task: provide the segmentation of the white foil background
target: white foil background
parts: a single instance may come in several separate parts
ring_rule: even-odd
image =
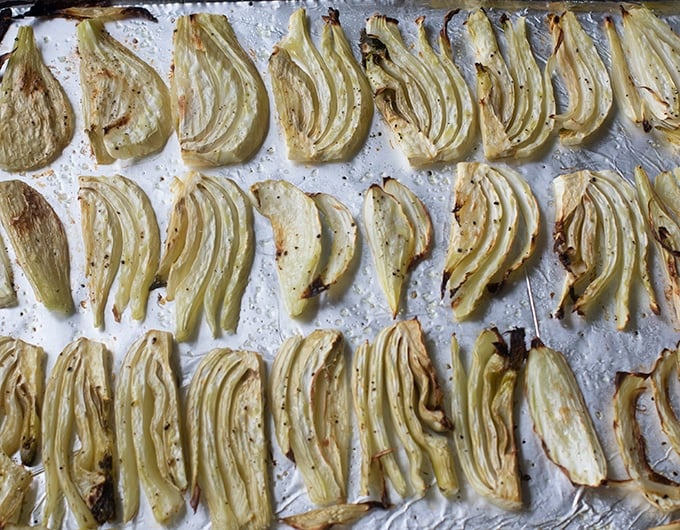
[[[207,174],[231,177],[244,189],[260,180],[282,177],[308,192],[323,191],[333,194],[348,206],[361,227],[358,251],[350,276],[319,298],[318,306],[300,319],[290,319],[280,301],[274,261],[274,245],[269,222],[255,212],[257,250],[236,334],[212,338],[204,320],[195,341],[175,346],[182,396],[202,355],[214,347],[244,348],[261,352],[269,368],[282,341],[296,333],[308,333],[317,328],[337,328],[345,335],[348,356],[363,340],[373,340],[379,330],[394,322],[376,278],[370,253],[363,237],[363,191],[389,174],[409,186],[426,204],[435,227],[431,255],[417,266],[406,286],[399,319],[419,317],[442,385],[450,396],[450,336],[455,332],[467,363],[473,342],[482,328],[494,325],[503,331],[516,326],[526,327],[528,340],[535,334],[523,271],[515,275],[499,294],[486,299],[470,322],[455,323],[448,302],[440,300],[439,287],[448,238],[454,164],[423,170],[412,170],[390,140],[388,131],[376,111],[369,138],[358,156],[348,163],[312,166],[289,162],[277,123],[266,62],[275,43],[285,34],[289,15],[298,7],[306,6],[316,40],[329,4],[264,2],[254,3],[165,4],[148,7],[159,19],[158,24],[134,19],[106,24],[109,31],[157,69],[166,81],[170,70],[173,26],[177,16],[194,12],[215,12],[227,15],[244,48],[251,54],[268,88],[272,112],[268,137],[252,161],[238,166],[206,170]],[[541,337],[546,344],[565,353],[581,385],[610,464],[610,478],[626,478],[613,437],[611,403],[616,370],[648,370],[662,348],[674,346],[679,337],[671,325],[664,300],[658,258],[651,261],[663,315],[651,315],[644,293],[634,301],[631,322],[626,332],[617,332],[608,307],[586,320],[570,314],[561,322],[551,318],[564,273],[550,247],[554,211],[551,181],[556,175],[579,169],[615,169],[631,180],[634,166],[641,163],[651,176],[680,164],[679,156],[628,123],[615,108],[602,132],[580,149],[562,148],[555,136],[541,156],[531,160],[501,162],[516,169],[529,181],[542,209],[542,232],[536,253],[526,266],[533,294]],[[162,153],[137,161],[97,166],[83,130],[74,21],[26,19],[23,23],[32,24],[44,58],[69,95],[77,116],[75,137],[59,159],[42,171],[17,174],[0,173],[0,179],[20,178],[42,192],[65,224],[71,252],[71,279],[76,312],[66,319],[53,315],[38,304],[20,268],[13,266],[20,306],[0,311],[0,332],[43,346],[49,355],[47,371],[66,344],[81,336],[104,342],[113,354],[113,381],[127,349],[145,330],[174,328],[173,303],[163,301],[164,289],[152,291],[145,322],[135,322],[126,311],[118,324],[107,306],[105,330],[94,329],[87,301],[77,176],[122,174],[138,182],[152,200],[163,238],[172,202],[171,180],[184,177],[189,169],[181,162],[177,139],[173,135]],[[496,508],[474,494],[459,468],[460,494],[445,500],[434,485],[422,500],[401,499],[393,493],[391,510],[375,510],[355,526],[359,528],[645,528],[668,520],[627,486],[612,486],[589,490],[574,488],[562,472],[548,461],[533,430],[522,392],[517,391],[517,434],[525,509],[514,514]],[[415,19],[423,14],[433,37],[439,31],[446,9],[413,2],[381,4],[359,2],[336,4],[344,28],[358,58],[358,39],[365,18],[378,11],[398,20],[407,41],[413,41]],[[287,516],[312,508],[295,467],[279,452],[269,420],[271,447],[271,480],[276,516]],[[543,9],[564,10],[563,4],[513,3],[509,13],[527,16],[531,40],[542,67],[552,48]],[[579,4],[579,17],[609,66],[608,46],[601,26],[605,13],[621,20],[614,4]],[[449,28],[457,63],[474,90],[474,61],[464,26],[466,11],[454,16]],[[662,469],[680,469],[651,420],[650,453]],[[169,527],[193,529],[209,527],[209,515],[202,505],[194,515],[188,507]],[[39,523],[44,500],[43,475],[37,465],[31,500],[36,502],[35,512],[22,514],[22,523]],[[354,436],[349,501],[357,500],[360,448]],[[144,498],[139,516],[124,528],[158,527]],[[10,51],[17,28],[13,25],[0,47],[0,53]],[[467,160],[483,160],[480,137]],[[501,10],[487,10],[497,31]],[[680,30],[680,17],[667,15],[674,28]],[[563,105],[565,95],[558,82],[555,89]],[[64,527],[76,527],[71,519]]]

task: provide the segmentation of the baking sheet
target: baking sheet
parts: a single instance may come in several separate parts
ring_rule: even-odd
[[[294,333],[308,333],[317,328],[337,328],[345,335],[348,356],[363,340],[373,340],[380,329],[394,322],[378,283],[364,237],[361,216],[364,190],[389,175],[405,183],[425,202],[435,227],[431,255],[411,273],[398,319],[419,317],[441,382],[450,396],[450,336],[456,332],[466,362],[477,334],[493,324],[503,331],[516,326],[525,326],[529,338],[535,330],[523,271],[516,274],[501,292],[486,300],[470,322],[455,323],[448,302],[440,300],[439,285],[447,246],[454,164],[414,171],[390,141],[388,131],[376,112],[367,143],[352,162],[314,166],[289,162],[275,116],[266,64],[274,44],[285,34],[289,15],[298,7],[306,6],[316,41],[328,6],[315,3],[248,3],[170,4],[148,6],[159,22],[132,20],[108,23],[107,29],[158,70],[166,80],[170,70],[172,29],[177,16],[194,12],[226,13],[245,49],[252,55],[269,91],[272,110],[269,133],[259,153],[247,164],[204,171],[208,174],[231,177],[244,189],[265,178],[283,178],[310,192],[331,192],[348,206],[360,225],[359,251],[349,278],[320,296],[317,308],[298,320],[289,318],[280,300],[274,262],[275,251],[269,222],[255,213],[257,249],[237,333],[213,339],[204,321],[196,340],[176,347],[183,393],[202,355],[217,345],[260,351],[269,367],[280,344]],[[658,261],[651,262],[663,311],[660,317],[650,314],[644,294],[635,299],[628,332],[616,332],[611,311],[605,307],[588,321],[570,314],[561,322],[551,318],[564,273],[551,249],[551,224],[555,212],[550,180],[559,174],[579,169],[615,169],[631,180],[634,166],[641,163],[650,175],[680,164],[679,156],[628,123],[616,109],[601,133],[581,149],[564,148],[554,139],[541,157],[531,160],[501,162],[518,170],[530,183],[542,210],[542,232],[536,252],[525,268],[533,294],[541,337],[546,344],[565,353],[580,383],[610,464],[610,478],[625,477],[613,438],[611,401],[616,370],[647,370],[662,349],[677,342],[665,305]],[[132,321],[127,311],[118,324],[108,309],[104,331],[93,329],[85,284],[77,178],[81,175],[124,175],[135,180],[149,195],[164,235],[172,202],[171,181],[188,173],[180,158],[177,139],[173,135],[162,153],[144,159],[105,166],[96,164],[83,130],[74,21],[29,19],[45,60],[69,94],[76,113],[76,135],[61,157],[47,169],[17,175],[43,193],[65,225],[71,252],[71,280],[77,311],[65,319],[43,310],[18,267],[14,267],[20,306],[0,311],[0,332],[44,346],[49,355],[48,372],[65,344],[81,336],[104,342],[113,354],[115,375],[129,346],[148,329],[174,329],[173,303],[164,301],[162,288],[151,293],[146,321]],[[525,509],[517,513],[505,512],[478,498],[458,469],[461,491],[454,499],[444,499],[434,486],[422,500],[403,499],[391,494],[392,510],[374,510],[356,528],[644,528],[668,520],[624,485],[590,489],[574,488],[563,474],[547,460],[532,429],[522,394],[517,392],[517,432]],[[406,1],[380,5],[356,2],[335,5],[357,56],[359,35],[366,17],[378,11],[398,19],[406,40],[412,43],[417,16],[424,15],[432,35],[439,31],[446,7]],[[277,516],[287,516],[312,508],[296,469],[277,448],[270,423],[272,488]],[[562,3],[513,3],[510,13],[526,15],[532,44],[542,66],[552,47],[544,17],[548,9],[561,10]],[[456,60],[471,87],[475,88],[472,55],[464,26],[465,11],[455,16],[449,27]],[[618,13],[614,4],[594,3],[592,12],[579,12],[579,18],[609,65],[608,47],[601,26],[605,13]],[[203,506],[193,515],[188,507],[169,527],[197,529],[209,526],[209,516]],[[39,523],[44,500],[41,468],[37,465],[32,495],[37,504],[33,513],[24,512],[22,522]],[[651,424],[654,441],[650,450],[659,467],[680,469]],[[349,500],[357,500],[360,448],[354,437]],[[157,527],[144,498],[140,515],[125,528]],[[480,137],[466,160],[483,160]],[[0,52],[10,51],[17,25],[5,36]],[[491,8],[487,11],[496,28],[501,11]],[[665,18],[680,30],[680,17],[670,13]],[[564,92],[556,85],[557,99],[564,104]],[[1,171],[0,179],[18,178]],[[76,527],[71,519],[64,527]]]

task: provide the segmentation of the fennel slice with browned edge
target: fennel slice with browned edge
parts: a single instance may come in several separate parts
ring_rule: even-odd
[[[40,168],[55,160],[71,140],[74,130],[74,118],[72,106],[62,87],[44,63],[36,45],[32,26],[21,26],[18,31],[14,49],[10,54],[7,68],[0,85],[0,167],[9,171],[23,171]]]

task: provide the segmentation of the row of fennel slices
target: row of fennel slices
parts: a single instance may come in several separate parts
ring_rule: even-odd
[[[647,8],[638,6],[622,9],[622,34],[611,16],[604,21],[612,56],[612,80],[594,44],[571,11],[547,17],[554,48],[542,72],[531,50],[524,17],[500,17],[505,39],[505,58],[491,23],[482,9],[471,12],[465,21],[475,58],[477,105],[456,63],[446,28],[457,12],[447,13],[436,50],[430,45],[422,17],[418,18],[415,50],[405,43],[395,20],[378,14],[368,18],[361,39],[362,69],[340,25],[338,10],[330,9],[325,19],[318,48],[310,36],[304,8],[292,13],[287,35],[276,45],[268,64],[276,109],[291,161],[328,162],[350,159],[363,145],[371,124],[374,102],[403,153],[413,166],[462,160],[469,152],[480,129],[486,158],[529,157],[540,152],[556,128],[564,145],[579,145],[601,128],[611,111],[614,92],[625,115],[648,131],[654,130],[671,143],[676,143],[680,116],[677,72],[680,66],[680,38]],[[195,14],[177,18],[169,89],[155,70],[106,32],[107,9],[78,9],[77,37],[85,128],[97,163],[108,164],[118,159],[138,158],[161,150],[175,128],[185,163],[195,167],[216,166],[246,161],[258,151],[268,132],[269,100],[265,86],[251,58],[240,45],[225,15]],[[58,81],[43,63],[30,26],[20,27],[14,49],[2,57],[9,62],[0,89],[0,167],[11,172],[41,168],[57,158],[73,137],[74,119],[72,106]],[[565,110],[558,112],[552,87],[555,71],[562,80],[568,97]],[[109,18],[122,12],[114,9]]]
[[[175,338],[182,342],[195,340],[203,316],[214,337],[236,331],[241,313],[241,300],[248,285],[255,252],[253,207],[271,223],[280,296],[289,317],[297,318],[315,310],[309,301],[336,285],[356,262],[358,227],[353,213],[343,202],[327,192],[307,193],[284,179],[255,182],[247,194],[232,179],[191,172],[185,180],[175,179],[172,185],[174,196],[163,246],[156,215],[147,194],[134,181],[122,176],[80,177],[79,198],[88,302],[95,327],[104,328],[107,305],[118,323],[128,307],[133,320],[144,321],[151,292],[165,286],[165,301],[174,302]],[[676,326],[680,321],[680,168],[657,175],[653,184],[640,166],[635,170],[636,187],[615,172],[583,170],[558,176],[554,180],[555,211],[552,246],[566,275],[553,317],[561,318],[569,305],[578,314],[596,316],[601,309],[611,307],[617,329],[625,329],[630,320],[630,304],[639,286],[646,291],[652,313],[661,312],[649,272],[650,235],[661,257],[669,313]],[[530,185],[513,169],[476,162],[460,162],[455,174],[448,246],[443,265],[440,288],[442,300],[448,295],[456,320],[475,319],[489,292],[496,293],[531,258],[542,230],[541,214]],[[17,261],[40,303],[53,312],[68,315],[74,311],[68,239],[62,222],[43,195],[21,180],[0,181],[0,222],[11,243]],[[400,313],[411,270],[422,260],[430,259],[432,224],[427,207],[413,191],[394,178],[385,178],[381,184],[372,184],[363,194],[363,233],[373,259],[377,278],[394,319]],[[0,307],[11,307],[19,303],[14,284],[14,269],[4,246],[0,243]],[[333,289],[348,289],[348,281]],[[112,304],[108,300],[115,285]]]
[[[194,373],[183,404],[179,398],[173,366],[173,338],[169,332],[150,330],[130,347],[116,376],[115,392],[111,385],[109,352],[103,344],[82,337],[66,346],[56,361],[43,392],[45,351],[22,341],[0,336],[0,385],[6,398],[0,402],[3,419],[0,435],[0,525],[17,523],[33,476],[23,465],[33,465],[41,453],[46,491],[41,527],[57,528],[73,517],[79,528],[94,528],[107,522],[130,521],[137,516],[143,491],[157,522],[167,524],[184,511],[187,489],[194,512],[203,499],[214,528],[269,528],[273,514],[268,457],[270,451],[265,420],[272,414],[274,436],[282,453],[296,465],[315,509],[280,519],[295,528],[312,529],[352,523],[373,509],[390,509],[393,498],[425,495],[432,479],[448,499],[459,491],[454,454],[474,491],[505,510],[520,510],[522,502],[514,412],[515,387],[522,386],[534,427],[547,455],[576,486],[599,487],[608,481],[607,461],[578,385],[564,355],[534,339],[527,352],[523,329],[509,330],[509,344],[495,327],[483,331],[473,345],[471,364],[466,374],[455,335],[451,338],[451,416],[447,416],[444,395],[417,320],[404,320],[382,329],[372,343],[362,343],[353,354],[349,374],[343,337],[339,331],[319,328],[307,336],[292,336],[281,345],[267,378],[258,352],[217,348],[203,355]],[[680,451],[680,423],[671,406],[669,379],[677,374],[678,350],[664,350],[650,373],[617,373],[613,430],[633,486],[657,509],[669,513],[680,507],[680,486],[655,472],[639,447],[642,442],[636,411],[638,398],[645,392],[652,392],[662,427],[674,450]],[[360,458],[358,502],[347,503],[353,423],[358,431]],[[11,460],[19,452],[21,464]]]

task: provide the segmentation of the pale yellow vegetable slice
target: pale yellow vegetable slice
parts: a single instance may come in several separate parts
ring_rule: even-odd
[[[30,472],[21,465],[14,462],[4,452],[0,451],[0,527],[4,528],[10,523],[15,522],[20,514],[24,499],[29,492],[33,478]]]
[[[122,486],[123,521],[129,521],[135,516],[139,503],[139,480],[141,482],[155,518],[160,522],[169,521],[184,505],[183,491],[188,487],[180,431],[180,414],[177,388],[170,357],[173,349],[171,333],[152,330],[148,332],[131,346],[125,358],[117,381],[115,409],[117,438],[118,465]]]
[[[36,45],[32,26],[20,26],[13,49],[10,54],[6,70],[0,85],[0,168],[10,171],[25,171],[40,168],[55,160],[69,143],[74,133],[74,118],[72,106],[62,87],[45,64]]]
[[[223,331],[235,332],[239,321],[241,302],[248,283],[248,279],[252,266],[255,250],[255,238],[253,226],[253,215],[250,200],[237,184],[231,178],[218,181],[227,197],[229,197],[232,207],[233,221],[236,226],[234,242],[238,239],[231,273],[228,280],[222,304],[220,321]]]
[[[680,422],[672,406],[672,392],[670,386],[670,378],[674,375],[679,378],[677,369],[678,361],[678,349],[680,345],[676,345],[675,350],[664,349],[652,368],[651,375],[651,386],[654,397],[654,401],[661,425],[662,430],[666,435],[676,453],[680,454]]]
[[[119,268],[120,264],[122,241],[121,227],[119,221],[103,196],[85,186],[81,177],[78,195],[81,209],[81,225],[85,255],[85,274],[88,280],[89,298],[92,309],[94,323],[95,327],[101,328],[104,324],[104,313],[110,290]]]
[[[276,250],[276,261],[281,293],[286,308],[290,316],[299,316],[307,306],[308,301],[305,295],[317,282],[322,250],[322,228],[318,210],[313,199],[293,185],[285,181],[268,180],[254,184],[250,189],[255,199],[255,206],[259,213],[268,218],[271,222]]]
[[[82,228],[86,259],[86,274],[89,283],[90,297],[93,307],[95,326],[102,327],[104,323],[103,313],[113,279],[119,273],[118,288],[112,310],[116,321],[120,321],[122,314],[130,304],[132,319],[143,320],[146,314],[146,307],[151,286],[155,278],[160,256],[160,236],[155,214],[149,199],[142,189],[131,180],[119,175],[108,177],[79,177],[79,196],[83,218]]]
[[[242,162],[252,157],[262,144],[267,133],[269,121],[269,104],[264,84],[252,60],[241,46],[227,18],[223,15],[200,13],[178,17],[173,38],[173,74],[171,78],[171,93],[183,161],[192,166],[216,166]]]
[[[172,123],[170,95],[168,89],[156,71],[111,36],[106,30],[102,21],[97,19],[88,19],[79,23],[77,28],[78,48],[80,59],[80,77],[83,94],[82,100],[85,129],[98,163],[108,164],[117,159],[139,158],[161,150],[172,132]]]
[[[13,276],[6,248],[3,240],[0,237],[0,308],[11,307],[17,304],[18,300],[16,294],[13,282]]]
[[[360,487],[360,495],[365,497],[370,495],[377,481],[376,475],[380,460],[374,458],[372,416],[368,410],[370,399],[370,389],[372,384],[371,373],[369,369],[369,363],[372,356],[372,347],[369,342],[365,340],[354,352],[352,362],[352,394],[354,409],[357,420],[361,450]]]
[[[614,95],[619,106],[627,117],[636,124],[641,123],[646,133],[651,130],[651,125],[646,120],[644,114],[644,109],[637,88],[634,83],[626,61],[626,53],[623,47],[617,31],[612,17],[606,17],[604,22],[605,32],[609,41],[610,47],[612,67],[611,73],[611,77]]]
[[[568,96],[568,107],[554,118],[560,128],[560,140],[565,145],[579,145],[598,130],[610,113],[613,97],[610,78],[606,68],[590,36],[586,33],[573,12],[567,11],[560,15],[550,15],[548,19],[554,47],[550,62],[554,64],[558,73],[563,79]]]
[[[641,123],[644,131],[658,130],[665,139],[677,146],[680,142],[680,98],[677,93],[680,82],[678,53],[680,49],[680,38],[666,22],[657,17],[646,6],[631,6],[622,7],[623,34],[620,40],[612,19],[606,20],[606,29],[612,51],[613,75],[617,96],[627,116],[636,123]]]
[[[0,181],[0,220],[11,242],[18,261],[34,291],[37,299],[49,309],[61,313],[70,314],[73,310],[73,304],[70,288],[70,268],[68,244],[65,231],[62,223],[50,205],[38,191],[21,181],[15,180]]]
[[[642,213],[633,186],[617,174],[610,171],[584,171],[558,176],[553,182],[556,199],[556,213],[554,234],[554,249],[567,272],[567,276],[556,314],[560,318],[569,297],[574,301],[574,311],[587,314],[613,281],[617,281],[615,295],[615,319],[618,330],[624,329],[629,319],[629,300],[634,282],[639,281],[647,292],[652,312],[658,313],[659,309],[648,272],[647,251],[648,242]]]
[[[339,22],[339,12],[331,7],[324,21],[319,48],[315,47],[310,36],[305,9],[301,7],[291,15],[287,35],[277,43],[269,61],[269,69],[278,119],[285,136],[289,160],[315,162],[339,161],[349,159],[359,150],[365,139],[372,120],[373,108],[369,86],[355,59]]]
[[[461,360],[457,339],[453,335],[451,348],[454,388],[452,394],[455,431],[454,439],[463,471],[473,487],[478,493],[503,509],[518,510],[522,506],[516,443],[514,438],[513,395],[519,369],[525,358],[524,330],[511,330],[509,347],[497,329],[493,328],[482,332],[475,342],[471,367],[467,377]]]
[[[448,248],[441,285],[441,294],[449,293],[456,318],[460,320],[468,317],[479,304],[485,289],[496,292],[511,274],[522,266],[534,251],[540,225],[540,215],[536,200],[528,184],[519,174],[508,168],[496,168],[485,163],[458,163],[456,180],[454,186],[454,206],[452,215]]]
[[[366,235],[376,268],[379,282],[388,302],[393,318],[396,318],[399,308],[402,291],[408,272],[416,258],[416,229],[412,224],[401,205],[398,199],[377,185],[372,185],[365,194],[363,213]]]
[[[216,349],[209,352],[200,363],[190,383],[187,404],[187,423],[190,436],[192,507],[196,509],[201,496],[205,497],[213,527],[229,529],[247,528],[264,529],[269,527],[272,516],[267,465],[268,451],[264,428],[264,371],[261,357],[253,352]]]
[[[175,300],[176,340],[186,341],[195,334],[202,308],[213,335],[217,335],[220,328],[229,331],[234,331],[238,323],[241,302],[254,256],[254,241],[252,211],[245,195],[233,181],[216,177],[209,177],[193,171],[184,182],[178,180],[173,184],[175,197],[166,236],[163,255],[157,273],[157,280],[167,283],[167,300]]]
[[[544,144],[553,129],[555,105],[549,71],[542,75],[535,60],[527,38],[525,18],[519,16],[514,23],[506,16],[501,19],[507,43],[507,60],[503,57],[490,22],[483,10],[479,9],[469,15],[466,26],[475,50],[480,123],[485,155],[489,159],[512,156],[517,158],[531,156]]]
[[[48,527],[60,527],[64,516],[64,496],[81,528],[95,528],[115,517],[114,486],[112,471],[114,436],[111,427],[112,397],[109,386],[107,352],[103,344],[81,338],[69,344],[59,356],[49,378],[45,392],[42,435],[42,453],[46,482],[46,498],[43,518]],[[74,450],[74,443],[77,439],[80,448]]]
[[[461,158],[468,150],[475,131],[474,110],[469,90],[452,59],[452,50],[447,34],[447,26],[454,12],[450,12],[445,17],[439,40],[439,52],[435,52],[428,40],[424,25],[424,16],[417,19],[417,43],[413,53],[404,43],[395,20],[382,15],[373,15],[366,21],[366,32],[361,41],[362,52],[366,73],[372,89],[376,105],[393,134],[393,138],[412,166],[422,166],[438,162],[448,162]]]
[[[411,493],[421,497],[428,488],[424,471],[428,460],[440,490],[446,495],[454,495],[458,488],[453,459],[444,434],[453,428],[442,407],[443,395],[423,340],[421,324],[416,320],[407,320],[382,329],[373,345],[365,342],[355,353],[352,374],[352,391],[359,427],[359,438],[361,445],[361,494],[367,496],[377,490],[383,500],[386,496],[385,479],[389,479],[396,492],[403,497]],[[403,460],[396,457],[397,448],[403,448],[405,455]]]
[[[500,271],[511,252],[512,246],[519,228],[519,209],[517,205],[517,200],[512,189],[504,178],[497,178],[498,173],[493,171],[488,174],[488,183],[486,187],[494,229],[498,235],[494,239],[494,245],[483,257],[483,267],[471,271],[457,290],[452,305],[456,319],[462,320],[468,317],[478,304],[486,287],[490,284],[493,277]]]
[[[415,240],[414,251],[415,255],[411,267],[426,256],[430,249],[433,230],[431,220],[428,212],[423,202],[406,186],[394,178],[388,177],[383,180],[383,190],[393,196],[399,203],[414,229]]]
[[[614,394],[614,431],[617,444],[627,471],[635,486],[652,506],[664,512],[674,512],[680,505],[680,485],[655,471],[651,467],[647,459],[645,443],[636,414],[638,398],[649,388],[649,380],[647,374],[617,372],[616,379],[616,390]]]
[[[298,530],[320,530],[329,528],[335,525],[350,525],[358,521],[370,511],[377,507],[383,506],[379,503],[369,501],[355,504],[343,504],[315,509],[304,513],[282,518],[281,522]]]
[[[45,352],[42,348],[22,341],[9,339],[11,346],[5,350],[5,343],[2,348],[2,375],[3,403],[0,407],[5,418],[0,433],[0,447],[9,457],[19,450],[21,461],[24,465],[33,465],[41,437],[41,412],[43,396]],[[4,344],[8,338],[2,338]]]
[[[319,276],[317,284],[313,284],[310,288],[308,295],[313,296],[329,288],[339,280],[348,269],[354,256],[356,245],[357,229],[356,224],[348,208],[332,195],[325,193],[316,193],[311,195],[322,217],[322,224],[332,235],[331,245],[328,250],[326,259]]]
[[[580,389],[571,368],[562,353],[547,347],[538,339],[534,339],[528,355],[525,371],[525,391],[535,431],[541,440],[547,455],[568,477],[572,483],[594,487],[601,485],[607,478],[607,463],[594,426]]]
[[[271,399],[276,434],[281,450],[295,462],[301,474],[310,499],[314,504],[325,505],[344,502],[346,498],[349,444],[351,432],[348,414],[349,407],[348,398],[349,391],[344,370],[344,343],[341,333],[331,330],[316,330],[304,338],[292,337],[283,344],[276,357],[272,370]]]

